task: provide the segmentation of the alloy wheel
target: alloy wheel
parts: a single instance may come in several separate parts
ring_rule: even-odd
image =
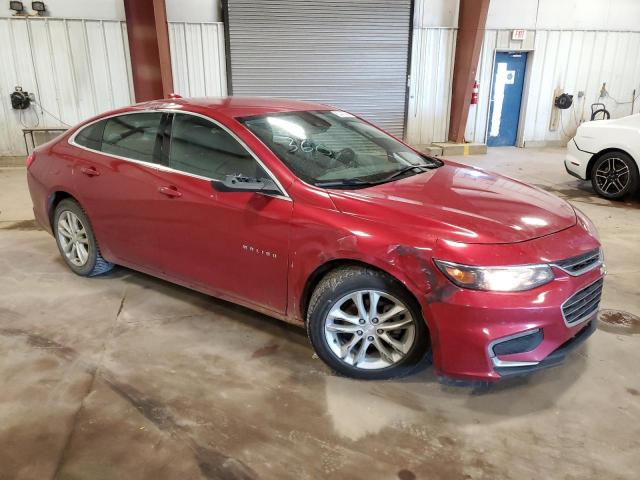
[[[68,210],[64,210],[59,216],[57,226],[57,235],[64,254],[69,261],[74,265],[81,267],[85,265],[89,259],[90,245],[86,230],[79,217],[74,213]]]
[[[407,306],[396,298],[384,292],[376,290],[361,290],[348,294],[339,299],[330,310],[325,320],[324,331],[326,341],[333,354],[344,363],[357,368],[370,370],[386,368],[396,364],[406,357],[414,343],[416,331],[415,321]]]
[[[616,157],[612,157],[603,162],[598,168],[595,173],[596,184],[601,191],[610,195],[615,195],[623,191],[628,185],[631,179],[629,167],[622,159]]]

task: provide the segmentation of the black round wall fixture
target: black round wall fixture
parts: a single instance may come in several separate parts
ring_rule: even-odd
[[[554,101],[554,104],[557,108],[562,109],[567,109],[571,107],[573,100],[573,95],[570,95],[566,93],[562,93],[562,94],[556,97]]]
[[[13,91],[10,95],[12,109],[16,109],[23,110],[29,107],[31,100],[28,92],[23,91],[21,87],[16,87],[14,93]]]

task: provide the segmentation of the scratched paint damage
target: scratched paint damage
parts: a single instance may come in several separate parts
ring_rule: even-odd
[[[389,246],[384,257],[389,263],[405,273],[418,291],[425,295],[429,302],[434,302],[443,301],[447,299],[456,292],[456,288],[451,284],[439,278],[436,268],[426,257],[424,253],[421,249],[411,246],[398,244]],[[425,282],[419,283],[415,281],[422,278]]]

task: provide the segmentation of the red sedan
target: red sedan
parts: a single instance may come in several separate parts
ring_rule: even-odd
[[[82,276],[102,275],[118,263],[306,327],[311,342],[319,357],[340,374],[367,379],[404,375],[431,358],[439,376],[454,381],[490,381],[554,365],[594,331],[605,272],[595,226],[577,208],[539,189],[483,170],[425,156],[354,115],[319,104],[261,98],[177,99],[147,102],[94,117],[38,149],[28,159],[28,181],[37,222],[54,235],[61,254],[71,270]]]

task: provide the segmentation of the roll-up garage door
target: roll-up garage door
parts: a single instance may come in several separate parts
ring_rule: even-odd
[[[326,103],[355,113],[398,136],[403,136],[411,17],[411,0],[227,0],[225,4],[228,35],[228,53],[230,57],[230,85],[233,95],[259,95],[291,98]]]

